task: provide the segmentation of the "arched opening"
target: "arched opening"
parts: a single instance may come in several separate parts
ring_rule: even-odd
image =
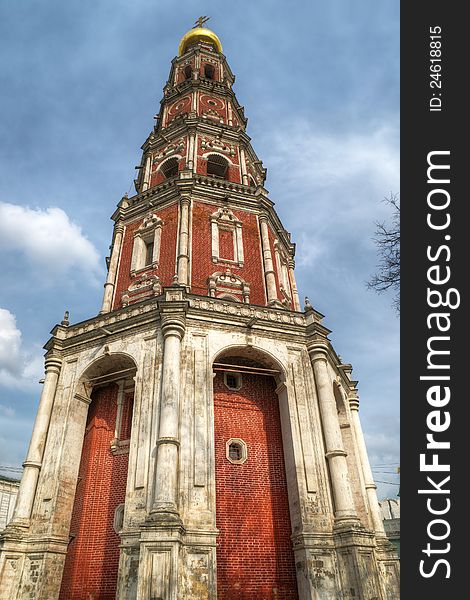
[[[212,154],[207,157],[207,174],[218,178],[227,179],[228,171],[229,164],[227,160],[221,156],[216,154]]]
[[[162,172],[166,179],[174,177],[178,175],[178,160],[176,157],[172,157],[164,162],[160,167]]]
[[[92,363],[79,380],[73,401],[78,402],[89,400],[89,404],[72,514],[68,547],[59,600],[70,600],[92,597],[98,600],[115,600],[121,540],[119,533],[122,528],[128,465],[128,458],[133,411],[135,363],[127,354],[109,354]]]
[[[192,67],[189,65],[187,65],[184,70],[184,75],[186,80],[190,79],[192,75]]]
[[[217,550],[217,595],[222,600],[232,599],[234,590],[242,591],[244,600],[258,600],[262,598],[280,598],[291,600],[298,599],[294,556],[291,539],[292,532],[290,518],[279,401],[276,391],[284,376],[283,371],[277,361],[265,353],[252,347],[228,348],[216,357],[213,364],[214,374],[214,422],[216,501],[216,524],[219,531]],[[275,597],[272,590],[277,590]]]
[[[207,79],[213,80],[215,77],[215,70],[214,66],[207,64],[205,64],[204,67],[204,77]]]

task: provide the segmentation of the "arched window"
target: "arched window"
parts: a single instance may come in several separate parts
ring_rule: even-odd
[[[175,177],[178,173],[178,159],[175,157],[169,159],[162,165],[161,170],[164,175],[166,179],[173,177]]]
[[[205,78],[213,80],[215,75],[215,69],[212,65],[206,64],[204,66],[204,76]]]
[[[187,65],[184,70],[185,79],[190,79],[192,75],[192,67],[189,65]]]
[[[207,159],[207,174],[220,178],[227,179],[228,169],[228,161],[222,157],[215,154],[210,154]]]

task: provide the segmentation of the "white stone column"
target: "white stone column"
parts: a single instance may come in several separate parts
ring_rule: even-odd
[[[144,173],[142,187],[141,191],[143,192],[149,188],[150,180],[151,158],[150,154],[146,159]]]
[[[326,455],[329,465],[335,508],[335,518],[337,522],[347,520],[357,520],[357,516],[348,477],[348,470],[345,452],[343,446],[333,387],[327,368],[328,353],[326,347],[322,345],[315,345],[308,349],[313,367],[326,449]]]
[[[259,219],[261,231],[261,237],[263,256],[268,300],[268,304],[272,304],[278,301],[272,257],[269,240],[267,217],[266,215],[260,215]]]
[[[115,227],[115,234],[106,283],[104,286],[104,294],[102,306],[99,314],[110,312],[111,309],[117,271],[122,244],[123,239],[124,227],[121,223],[117,223]]]
[[[373,526],[376,535],[380,537],[386,537],[383,522],[376,491],[377,487],[374,480],[369,461],[364,437],[359,415],[359,400],[355,395],[348,398],[351,411],[351,416],[352,426],[359,457],[363,472],[367,497]]]
[[[240,147],[240,162],[242,178],[242,183],[245,185],[249,185],[248,175],[246,165],[246,157],[244,148]]]
[[[25,527],[29,526],[39,475],[41,467],[57,385],[62,363],[61,359],[54,357],[45,359],[45,378],[26,460],[23,464],[24,470],[19,489],[13,518],[10,524],[12,526]]]
[[[181,342],[185,329],[183,317],[169,316],[162,319],[162,330],[164,338],[159,429],[157,445],[156,473],[155,473],[153,502],[150,516],[151,520],[160,521],[179,521],[177,496],[178,492],[178,459],[180,442],[179,437],[179,424],[180,364]]]
[[[191,131],[189,135],[187,154],[187,160],[188,164],[187,165],[189,169],[194,170],[195,170],[194,159],[195,134],[195,132]]]
[[[294,305],[294,309],[299,312],[301,309],[299,297],[294,271],[295,265],[294,260],[291,259],[289,262],[289,275]]]
[[[178,248],[178,258],[177,267],[178,283],[181,285],[189,285],[189,219],[190,197],[183,196],[180,200],[180,222]]]

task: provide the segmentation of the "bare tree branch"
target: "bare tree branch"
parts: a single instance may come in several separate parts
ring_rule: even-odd
[[[374,290],[378,293],[382,293],[389,289],[396,291],[393,300],[393,305],[398,314],[400,311],[400,205],[398,194],[389,193],[391,194],[383,200],[393,208],[393,214],[389,224],[382,222],[375,222],[376,228],[374,240],[377,247],[378,255],[380,260],[377,266],[378,271],[371,278],[367,283],[367,287]]]

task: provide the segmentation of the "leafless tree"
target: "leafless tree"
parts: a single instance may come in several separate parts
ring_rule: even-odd
[[[393,306],[398,314],[400,311],[400,204],[398,194],[391,193],[388,197],[384,198],[384,202],[392,207],[393,213],[389,222],[375,222],[376,228],[374,240],[377,248],[379,258],[378,271],[367,283],[367,287],[374,290],[378,293],[382,293],[388,290],[396,291],[393,300]]]

